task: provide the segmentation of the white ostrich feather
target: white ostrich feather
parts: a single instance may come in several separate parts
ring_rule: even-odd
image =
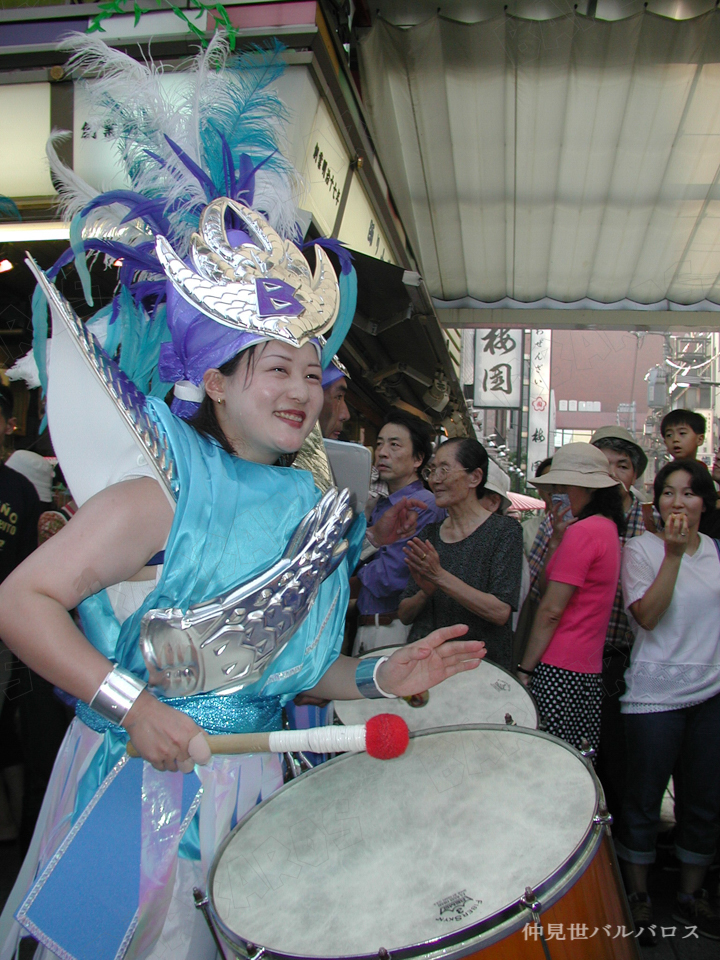
[[[56,184],[59,196],[58,206],[62,219],[70,220],[90,202],[99,192],[63,163],[56,152],[55,145],[70,137],[70,131],[53,129],[46,143],[46,152],[51,172]]]
[[[282,70],[280,49],[244,55],[239,70],[223,34],[216,34],[205,51],[201,52],[171,91],[161,68],[152,63],[140,63],[105,44],[98,36],[76,34],[61,44],[72,53],[67,69],[88,78],[84,91],[89,107],[89,125],[106,138],[115,142],[133,193],[161,201],[175,248],[184,257],[200,211],[211,198],[189,166],[196,163],[213,181],[215,191],[226,192],[221,137],[225,139],[236,164],[242,153],[261,168],[256,172],[254,205],[266,214],[272,226],[283,236],[295,236],[297,216],[294,200],[298,190],[295,172],[278,150],[286,110],[271,86]],[[131,243],[148,237],[140,223],[120,224],[128,209],[121,202],[89,213],[82,235],[101,235]],[[51,144],[49,151],[53,171],[62,185],[62,207],[70,218],[98,193],[61,164]],[[166,138],[169,137],[192,163],[183,162]]]

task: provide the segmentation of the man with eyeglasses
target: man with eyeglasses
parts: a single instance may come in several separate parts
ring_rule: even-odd
[[[421,502],[426,506],[418,512],[415,536],[428,524],[444,519],[445,511],[436,507],[433,495],[423,484],[421,477],[432,453],[431,437],[428,429],[421,421],[401,411],[392,411],[379,433],[375,453],[375,464],[380,479],[387,484],[389,495],[380,499],[372,512],[369,523],[369,533],[382,515],[404,498],[412,501],[411,507],[416,510]],[[387,546],[381,546],[357,572],[361,585],[358,600],[359,624],[353,648],[353,656],[381,647],[405,643],[410,629],[398,620],[397,611],[400,597],[408,583],[409,574],[403,550],[408,538],[403,538]]]

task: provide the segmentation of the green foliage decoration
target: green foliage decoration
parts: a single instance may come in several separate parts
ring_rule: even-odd
[[[238,29],[232,24],[226,7],[221,3],[205,3],[200,0],[189,0],[190,7],[197,9],[197,13],[193,18],[193,11],[188,7],[189,14],[169,0],[156,0],[157,7],[171,9],[174,13],[199,40],[203,47],[207,47],[209,41],[206,32],[196,24],[203,12],[211,13],[227,35],[231,51],[235,50]],[[134,17],[134,26],[138,25],[143,15],[149,11],[140,6],[137,0],[105,0],[99,4],[100,12],[90,20],[87,32],[105,32],[103,22],[116,15],[126,15],[132,10]]]

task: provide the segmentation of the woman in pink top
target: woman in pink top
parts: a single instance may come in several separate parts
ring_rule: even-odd
[[[579,748],[584,740],[596,750],[599,743],[602,692],[601,677],[603,648],[620,572],[620,534],[625,524],[619,485],[609,474],[608,461],[601,451],[586,442],[564,445],[555,453],[550,471],[533,481],[534,485],[551,486],[555,500],[565,496],[567,505],[556,506],[554,530],[541,583],[544,590],[525,653],[518,669],[521,681],[531,687],[548,732]]]

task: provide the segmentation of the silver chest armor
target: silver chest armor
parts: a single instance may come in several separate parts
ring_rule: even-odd
[[[185,612],[178,609],[155,609],[146,613],[141,622],[140,647],[149,672],[149,685],[160,688],[166,697],[178,697],[210,692],[229,694],[256,682],[270,663],[283,649],[309,612],[322,582],[341,562],[348,548],[344,536],[353,518],[348,491],[332,487],[299,524],[281,559],[263,574],[215,599],[191,607]]]

